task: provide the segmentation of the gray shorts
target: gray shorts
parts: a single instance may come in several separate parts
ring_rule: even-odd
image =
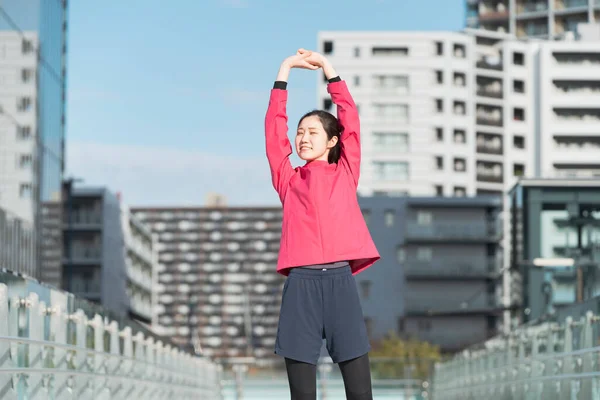
[[[370,351],[370,347],[356,283],[349,266],[335,269],[314,269],[292,268],[284,284],[275,349],[275,353],[284,357],[316,365],[320,355],[323,339],[326,339],[326,347],[334,364],[364,355]]]

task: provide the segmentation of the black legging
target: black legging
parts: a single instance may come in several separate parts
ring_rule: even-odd
[[[373,400],[372,394],[370,368],[368,353],[360,357],[339,363],[339,367],[342,374],[347,400]],[[311,364],[298,361],[286,358],[285,361],[291,395],[291,400],[316,400],[316,366]]]

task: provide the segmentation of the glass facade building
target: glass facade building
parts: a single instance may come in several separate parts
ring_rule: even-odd
[[[2,114],[0,121],[0,139],[5,150],[0,153],[0,162],[4,162],[4,171],[0,171],[0,205],[34,227],[35,237],[32,245],[36,254],[36,268],[26,273],[40,279],[44,278],[44,252],[48,249],[54,250],[61,245],[52,238],[44,235],[46,209],[60,208],[64,165],[65,105],[66,100],[67,0],[0,0],[0,45],[4,49],[2,58],[3,74],[0,87]],[[19,270],[16,266],[8,265],[9,269]]]
[[[67,0],[0,0],[0,31],[12,31],[24,35],[30,32],[36,33],[39,45],[32,50],[37,52],[37,96],[36,103],[37,120],[38,161],[39,175],[37,193],[41,201],[56,201],[60,199],[64,157],[65,110],[66,88]],[[24,42],[24,48],[29,45]]]

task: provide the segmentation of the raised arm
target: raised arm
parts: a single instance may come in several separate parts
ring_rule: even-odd
[[[320,54],[313,52],[308,61],[322,68],[325,75],[329,82],[327,89],[332,98],[332,102],[336,104],[338,121],[341,127],[340,141],[341,153],[339,162],[349,171],[353,179],[355,185],[358,186],[360,171],[361,154],[360,139],[360,123],[357,108],[349,91],[345,82],[341,80],[337,73],[327,58]],[[299,53],[302,54],[307,51],[300,48]]]
[[[284,202],[285,197],[290,180],[294,172],[290,162],[289,157],[292,153],[292,147],[288,137],[288,131],[286,106],[288,94],[287,89],[287,82],[291,68],[319,69],[317,67],[307,63],[306,60],[311,54],[297,54],[286,59],[281,65],[275,82],[270,94],[270,98],[268,107],[265,118],[265,129],[266,153],[270,168],[273,186],[277,192],[282,203]]]

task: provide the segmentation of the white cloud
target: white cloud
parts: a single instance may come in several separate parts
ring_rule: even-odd
[[[243,158],[224,154],[213,154],[193,149],[169,148],[139,145],[123,145],[70,141],[67,148],[67,175],[83,179],[82,186],[104,186],[115,192],[120,192],[125,203],[131,206],[140,205],[204,205],[206,194],[213,192],[225,195],[229,205],[279,205],[277,197],[271,185],[270,176],[266,156],[247,157]]]

